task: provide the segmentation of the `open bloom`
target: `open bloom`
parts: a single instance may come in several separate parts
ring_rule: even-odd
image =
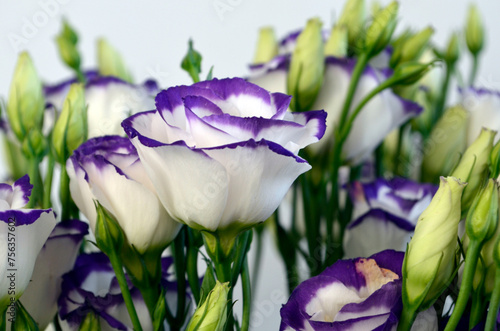
[[[410,240],[419,216],[427,207],[438,187],[431,184],[421,184],[402,178],[395,178],[391,180],[379,179],[370,183],[355,182],[348,188],[354,206],[352,222],[347,226],[344,236],[344,248],[345,256],[349,258],[363,256],[367,256],[386,249],[392,249],[402,251],[406,251],[406,245]]]
[[[78,220],[69,220],[58,223],[44,245],[37,258],[31,281],[20,299],[26,309],[42,330],[46,328],[56,314],[57,310],[57,300],[61,292],[62,275],[72,270],[84,237],[88,232],[88,225]],[[43,304],[40,304],[40,298],[43,298]]]
[[[226,230],[236,232],[267,219],[274,211],[297,176],[310,169],[310,165],[297,154],[300,149],[319,140],[325,131],[325,111],[315,111],[300,113],[287,113],[290,97],[280,93],[271,93],[242,79],[235,78],[200,82],[190,86],[178,86],[159,93],[156,98],[157,110],[137,114],[124,121],[122,125],[135,146],[161,201],[173,218],[194,228],[211,231]]]
[[[343,147],[343,154],[345,159],[353,163],[359,163],[367,158],[370,154],[389,132],[398,127],[409,119],[419,114],[422,109],[418,104],[401,98],[388,89],[374,96],[365,106],[356,118]],[[325,137],[320,143],[312,146],[313,151],[322,152],[333,142],[333,130],[339,119],[351,78],[352,72],[356,63],[356,59],[328,57],[325,60],[325,74],[322,87],[311,109],[323,109],[328,113]],[[257,73],[248,80],[272,92],[285,92],[289,58],[285,56],[280,56],[263,65],[256,67]],[[354,109],[369,92],[389,77],[391,71],[368,66],[362,74],[354,96],[350,111]]]
[[[88,313],[94,313],[98,319],[102,330],[132,330],[132,324],[110,261],[106,255],[100,253],[83,254],[78,257],[73,270],[63,276],[62,291],[58,301],[59,309],[58,316],[63,330],[78,330]],[[166,299],[171,309],[176,307],[177,293],[177,282],[169,280],[170,276],[168,270],[174,260],[170,257],[164,257],[162,261],[162,278],[161,283],[167,293]],[[151,319],[145,303],[139,290],[128,281],[130,292],[143,330],[153,330]],[[191,302],[191,295],[188,291],[186,295],[186,302]],[[188,315],[192,313],[193,307],[189,306]]]
[[[281,331],[303,330],[392,330],[397,326],[402,307],[401,294],[402,275],[401,271],[404,253],[387,250],[366,258],[359,258],[352,260],[340,260],[317,276],[309,279],[300,284],[293,292],[288,301],[281,309]],[[437,329],[437,320],[435,312],[430,312],[431,319],[425,313],[424,320],[417,318],[416,325],[423,326],[421,330],[428,330]]]
[[[496,131],[500,131],[500,92],[483,89],[476,89],[471,87],[467,89],[461,90],[462,98],[462,105],[468,112],[467,146],[472,144],[480,134],[483,127]],[[498,142],[498,137],[494,140]]]
[[[87,112],[88,126],[88,138],[106,135],[122,135],[123,131],[120,126],[122,120],[133,114],[142,111],[149,110],[154,108],[154,95],[159,91],[155,81],[149,80],[141,85],[134,85],[112,76],[100,76],[95,72],[91,71],[86,74],[87,80],[85,87],[85,101],[88,106]],[[53,86],[46,86],[44,90],[47,104],[54,106],[56,109],[61,110],[68,91],[71,84],[77,82],[77,79],[72,79]],[[51,122],[49,117],[46,122]]]
[[[124,232],[130,244],[134,246],[140,253],[154,249],[163,249],[174,239],[179,229],[179,224],[171,219],[157,197],[153,185],[149,179],[134,147],[127,138],[116,136],[107,136],[90,139],[80,146],[68,160],[67,169],[70,180],[70,189],[73,199],[80,210],[89,220],[92,231],[95,231],[97,215],[93,199],[97,200],[114,215]]]
[[[0,183],[0,254],[2,266],[0,270],[0,310],[4,309],[8,304],[18,299],[24,292],[30,281],[37,257],[50,234],[56,224],[55,215],[51,209],[21,209],[28,203],[32,188],[27,174],[12,185]]]

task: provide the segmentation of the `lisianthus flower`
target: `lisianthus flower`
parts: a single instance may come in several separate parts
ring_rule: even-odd
[[[154,97],[158,91],[158,87],[155,81],[149,79],[141,85],[134,85],[115,77],[109,76],[100,76],[95,72],[91,71],[86,74],[87,80],[85,87],[85,100],[88,106],[87,112],[88,124],[88,138],[106,135],[123,135],[123,131],[120,126],[121,121],[129,116],[138,112],[154,109]],[[77,82],[76,78],[53,86],[46,86],[44,89],[47,105],[52,105],[58,110],[62,109],[63,104],[71,84]],[[51,122],[48,118],[46,122]]]
[[[402,276],[401,271],[404,253],[387,250],[366,258],[359,258],[351,260],[340,260],[317,276],[309,279],[300,284],[293,292],[288,301],[281,309],[281,331],[322,330],[390,330],[396,328],[402,308],[401,293]],[[431,312],[421,316],[425,319],[417,317],[415,324],[419,325],[422,330],[437,330],[437,318],[435,312]]]
[[[462,100],[462,105],[468,112],[469,117],[467,123],[468,123],[467,134],[467,146],[471,145],[479,135],[483,127],[493,130],[498,131],[500,130],[500,92],[484,89],[471,88],[461,90]],[[498,136],[495,141],[498,141]]]
[[[378,94],[367,103],[355,120],[343,147],[343,155],[346,160],[357,165],[365,160],[387,134],[409,119],[419,114],[423,110],[418,104],[400,97],[388,89]],[[322,152],[332,144],[333,138],[333,130],[339,119],[347,92],[353,70],[356,63],[356,59],[328,57],[325,60],[325,72],[323,84],[311,109],[323,109],[328,113],[325,137],[318,144],[311,146],[313,151],[317,153]],[[273,92],[286,92],[286,80],[289,60],[285,55],[274,59],[269,63],[256,67],[259,73],[250,77],[249,81]],[[361,77],[352,102],[351,111],[355,108],[368,93],[388,78],[391,72],[387,69],[378,69],[367,65]]]
[[[30,282],[37,257],[39,253],[56,224],[56,219],[52,209],[21,209],[28,203],[32,188],[27,174],[11,185],[0,183],[0,254],[3,264],[0,270],[0,310],[4,309],[7,305],[21,296]]]
[[[410,240],[419,216],[427,207],[438,188],[431,184],[420,184],[404,178],[395,178],[391,180],[379,179],[370,183],[355,182],[347,187],[354,207],[352,220],[346,229],[344,236],[344,247],[345,257],[349,258],[370,255],[385,249],[392,249],[402,251],[406,251],[406,245]]]
[[[201,82],[190,86],[173,87],[158,94],[156,98],[157,110],[137,114],[124,121],[122,125],[136,148],[161,201],[173,218],[194,228],[211,231],[224,230],[238,232],[267,219],[278,206],[294,180],[302,173],[310,169],[310,165],[297,154],[301,148],[318,141],[325,131],[325,111],[315,111],[300,113],[291,113],[287,111],[291,97],[280,93],[271,93],[242,79],[234,78]]]
[[[44,330],[53,319],[57,311],[57,300],[61,292],[62,275],[72,270],[84,237],[88,232],[88,225],[82,221],[76,220],[69,220],[58,223],[50,235],[37,258],[31,281],[20,299],[22,303],[31,316],[37,323],[40,329]],[[43,304],[40,304],[40,298],[43,298]]]
[[[67,163],[67,170],[70,180],[70,192],[76,204],[89,221],[91,229],[95,231],[97,217],[94,200],[98,200],[102,205],[114,215],[124,232],[129,242],[141,253],[152,249],[162,251],[175,237],[180,227],[178,223],[172,220],[158,199],[153,185],[149,179],[134,147],[127,138],[116,136],[104,136],[90,139],[75,150]]]
[[[120,289],[108,257],[104,253],[83,254],[78,257],[73,270],[63,276],[62,291],[58,301],[59,307],[59,312],[58,316],[63,330],[77,330],[89,312],[93,313],[99,318],[101,330],[132,330],[132,325]],[[139,290],[129,281],[129,289],[143,330],[153,330],[150,315]],[[169,275],[168,270],[173,261],[170,257],[162,258],[162,284],[167,290],[167,301],[171,307],[175,307],[176,291],[176,283],[168,279]],[[189,292],[187,300],[191,300]]]

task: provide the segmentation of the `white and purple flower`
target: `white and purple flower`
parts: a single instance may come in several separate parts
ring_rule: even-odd
[[[72,270],[84,237],[88,232],[88,225],[82,221],[76,220],[69,220],[58,223],[44,245],[37,258],[31,281],[20,299],[24,306],[31,316],[37,323],[40,329],[44,330],[53,319],[57,312],[57,300],[61,292],[62,275]],[[40,298],[43,298],[43,304],[40,304]]]
[[[421,184],[402,178],[395,178],[391,180],[378,179],[370,183],[355,182],[347,187],[353,204],[353,217],[344,234],[344,247],[345,257],[350,258],[362,256],[367,256],[386,249],[392,249],[405,252],[406,245],[410,240],[419,216],[428,206],[438,188],[434,185],[425,183]]]
[[[366,159],[387,134],[411,118],[419,114],[423,110],[418,104],[400,97],[388,89],[374,96],[356,118],[343,147],[343,153],[344,159],[352,163],[357,164]],[[356,60],[347,58],[325,57],[325,73],[323,83],[312,109],[323,109],[328,113],[325,137],[320,143],[312,146],[313,151],[322,152],[332,144],[334,127],[337,125],[347,92]],[[286,92],[286,85],[289,57],[282,55],[265,64],[254,66],[255,75],[251,77],[249,81],[273,92]],[[387,69],[379,69],[367,66],[361,77],[352,102],[351,111],[356,107],[367,94],[391,75],[391,71]]]
[[[116,136],[106,136],[90,139],[79,147],[70,158],[67,163],[67,169],[70,180],[70,189],[73,199],[80,210],[89,220],[92,231],[95,231],[96,221],[97,216],[94,201],[97,200],[114,215],[124,232],[129,242],[141,253],[151,250],[157,250],[161,252],[177,235],[180,225],[170,218],[158,199],[154,187],[147,175],[134,147],[127,138]]]
[[[156,98],[157,110],[137,114],[124,121],[122,125],[135,146],[160,199],[173,218],[194,228],[212,231],[225,230],[238,232],[268,218],[276,209],[294,180],[301,174],[310,169],[310,165],[297,155],[300,149],[319,140],[324,135],[326,114],[323,110],[300,113],[291,113],[287,111],[291,97],[280,93],[271,93],[242,79],[235,78],[200,82],[193,85],[173,87],[158,94]]]
[[[281,309],[281,322],[280,331],[347,330],[394,330],[397,326],[402,308],[401,292],[402,280],[401,272],[404,253],[387,250],[366,258],[359,258],[351,260],[340,260],[317,276],[309,279],[300,284],[293,292],[288,301]],[[416,320],[415,324],[423,330],[437,330],[437,317],[433,310]]]
[[[462,101],[462,105],[468,112],[469,117],[467,123],[468,123],[467,136],[467,146],[471,145],[478,137],[483,127],[500,132],[500,92],[484,89],[478,89],[470,87],[470,88],[461,90]],[[498,136],[495,141],[498,141]]]
[[[101,76],[96,72],[90,71],[86,73],[87,81],[85,85],[85,99],[88,106],[87,112],[88,124],[88,138],[106,135],[123,135],[123,131],[120,125],[122,120],[135,113],[152,109],[154,109],[154,97],[159,90],[156,82],[152,80],[148,80],[141,85],[134,85],[115,77],[109,76]],[[47,106],[53,106],[58,110],[62,109],[63,104],[71,84],[77,82],[76,78],[53,86],[46,86],[44,89]],[[46,122],[53,122],[48,118]]]
[[[30,182],[27,174],[11,185],[2,183],[0,187],[0,256],[2,260],[2,268],[0,268],[0,310],[4,309],[7,305],[16,300],[22,295],[30,282],[37,257],[39,253],[56,224],[55,215],[51,209],[22,209],[28,202],[33,187]]]

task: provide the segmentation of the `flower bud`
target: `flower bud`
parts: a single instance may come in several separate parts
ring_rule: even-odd
[[[489,179],[487,186],[479,192],[475,197],[467,216],[466,223],[466,232],[468,237],[472,240],[476,240],[482,242],[489,240],[493,235],[495,233],[498,221],[498,185],[494,179]]]
[[[61,113],[54,127],[52,135],[52,139],[57,158],[61,163],[65,162],[67,159],[73,152],[79,146],[87,139],[87,114],[85,100],[85,92],[83,84],[78,84],[76,83],[71,85],[70,89],[68,93]]]
[[[438,121],[434,127],[425,145],[422,165],[423,169],[423,181],[430,182],[435,182],[440,175],[450,173],[458,161],[460,154],[466,149],[466,134],[467,118],[468,114],[464,108],[460,106],[456,106],[446,110],[442,117]]]
[[[13,318],[13,322],[10,329],[12,331],[38,331],[39,329],[37,324],[23,306],[20,301],[16,301],[15,306],[16,304],[16,309],[15,318]]]
[[[273,27],[264,27],[259,30],[259,35],[256,52],[254,58],[254,64],[258,64],[267,62],[274,58],[278,53],[278,43],[274,31]]]
[[[119,254],[123,246],[124,240],[124,235],[122,230],[120,226],[114,217],[97,201],[95,202],[96,206],[97,216],[95,229],[95,233],[96,243],[100,250],[109,256],[112,254]]]
[[[287,92],[293,96],[292,103],[292,109],[295,111],[304,111],[309,110],[316,98],[322,85],[324,73],[324,48],[321,28],[322,24],[318,18],[314,18],[309,20],[305,28],[297,38],[297,43],[291,58],[290,66],[287,78]]]
[[[395,49],[393,54],[391,58],[391,67],[396,67],[398,63],[403,63],[411,61],[415,61],[419,59],[423,52],[424,52],[429,41],[435,30],[431,27],[427,27],[414,35],[410,37],[403,42]]]
[[[465,31],[465,37],[468,49],[474,55],[480,53],[484,45],[484,29],[480,15],[478,9],[473,3],[469,8],[467,17],[467,21]]]
[[[80,63],[81,61],[79,53],[76,47],[78,41],[78,37],[76,33],[68,23],[66,20],[63,20],[63,28],[59,35],[56,38],[56,40],[61,58],[69,67],[75,70],[80,70]]]
[[[432,67],[434,63],[423,64],[416,62],[407,62],[401,64],[397,66],[391,79],[395,81],[394,85],[410,85],[415,83],[421,79]]]
[[[453,33],[449,40],[446,52],[444,56],[445,61],[449,64],[453,64],[458,60],[460,53],[460,41],[458,35],[458,33]]]
[[[417,222],[414,235],[408,246],[403,266],[403,301],[406,307],[418,307],[424,309],[433,303],[445,288],[453,273],[455,267],[454,263],[458,229],[461,212],[460,204],[462,192],[466,184],[453,177],[441,177],[439,188],[427,209],[422,213]]]
[[[483,128],[478,138],[468,147],[455,170],[453,171],[452,176],[458,178],[463,181],[468,182],[468,186],[464,192],[462,199],[462,208],[464,211],[468,209],[471,204],[474,197],[481,184],[488,167],[488,162],[493,145],[493,141],[497,131],[495,131]]]
[[[364,26],[367,14],[366,5],[364,0],[348,0],[345,4],[341,15],[337,23],[338,26],[345,26],[347,29],[347,33],[348,41],[349,45],[354,46],[358,45],[359,40],[364,34]]]
[[[391,39],[397,23],[396,19],[399,5],[394,1],[378,12],[369,28],[367,30],[365,44],[366,50],[370,56],[374,56],[381,52],[389,43]]]
[[[490,156],[489,164],[490,170],[490,177],[495,178],[499,177],[500,173],[500,141],[498,141],[493,148],[491,153]]]
[[[45,105],[42,89],[42,85],[31,59],[27,52],[23,52],[19,56],[11,85],[7,109],[7,113],[10,125],[12,130],[21,143],[29,131],[33,129],[41,130],[42,127]]]
[[[78,331],[86,331],[101,330],[100,322],[99,319],[94,312],[95,311],[90,310],[87,314],[85,318],[79,327]]]
[[[346,25],[334,25],[331,31],[330,37],[326,43],[324,51],[325,56],[346,57],[348,50],[348,31]]]
[[[126,81],[132,83],[132,78],[121,56],[107,41],[103,39],[99,39],[97,47],[98,51],[98,67],[99,73],[103,76],[114,76]]]
[[[192,331],[196,330],[201,331],[223,331],[227,317],[227,307],[228,303],[227,298],[229,290],[229,282],[225,283],[221,283],[217,281],[215,286],[210,293],[202,305],[197,308],[192,318],[187,327],[186,331]]]
[[[40,130],[36,129],[32,129],[24,138],[21,148],[24,155],[31,157],[41,157],[45,156],[48,152],[48,144],[45,137]]]

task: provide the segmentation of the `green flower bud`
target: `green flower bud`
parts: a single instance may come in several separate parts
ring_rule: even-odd
[[[256,52],[254,58],[254,64],[264,63],[269,61],[275,57],[278,53],[278,43],[274,31],[273,27],[264,27],[259,30],[259,35]]]
[[[348,31],[346,26],[334,25],[331,31],[330,37],[326,43],[324,51],[325,56],[346,57],[348,50]]]
[[[100,250],[109,256],[114,254],[118,254],[122,249],[125,240],[124,237],[123,231],[118,223],[112,214],[107,211],[98,201],[95,201],[97,214],[96,224],[95,229],[95,233],[96,243]]]
[[[488,184],[485,188],[478,192],[478,193],[475,197],[466,219],[466,232],[468,237],[472,240],[476,240],[480,242],[483,242],[490,239],[493,235],[496,229],[498,221],[498,185],[494,179],[489,179]]]
[[[221,284],[218,280],[215,286],[210,293],[202,305],[197,308],[187,327],[186,331],[220,331],[224,330],[227,317],[227,310],[228,300],[227,298],[229,290],[229,282]]]
[[[79,327],[79,331],[100,331],[101,327],[99,319],[94,312],[95,311],[91,311],[87,313],[87,314],[81,325]]]
[[[44,156],[48,153],[49,147],[45,137],[40,130],[36,129],[32,129],[24,138],[22,145],[22,151],[25,156],[29,157],[35,157],[40,158]]]
[[[500,173],[500,141],[498,141],[493,148],[491,153],[490,156],[489,164],[490,174],[491,177],[495,178],[499,177]]]
[[[65,100],[62,111],[53,129],[52,138],[54,149],[59,162],[64,163],[67,159],[79,145],[86,141],[88,129],[87,128],[87,108],[85,102],[85,92],[83,84],[79,83],[76,83],[71,85],[70,89]]]
[[[367,12],[366,5],[364,0],[348,0],[345,4],[341,15],[336,25],[341,26],[345,26],[347,29],[348,38],[348,42],[351,47],[354,47],[358,45],[359,41],[364,35],[364,27],[365,21],[367,17]]]
[[[480,14],[476,6],[472,4],[469,8],[467,17],[467,21],[465,31],[465,37],[468,49],[474,55],[480,53],[484,45],[484,29],[480,15]]]
[[[460,179],[460,180],[468,182],[468,186],[463,195],[462,200],[462,208],[465,212],[469,208],[476,193],[480,187],[488,167],[488,162],[493,145],[493,141],[497,131],[495,131],[483,128],[478,138],[468,147],[455,170],[452,172],[452,176]]]
[[[434,29],[430,27],[427,27],[409,38],[398,48],[399,52],[396,64],[397,63],[403,63],[411,61],[415,61],[419,59],[423,52],[424,52],[429,41],[434,32]],[[397,53],[397,50],[395,50],[391,59],[391,67],[396,67],[393,63],[394,58]]]
[[[132,78],[121,56],[107,41],[103,39],[99,39],[97,47],[98,51],[98,60],[97,58],[99,73],[104,76],[114,76],[124,80],[128,82],[132,83]]]
[[[287,92],[293,96],[292,103],[292,109],[295,111],[302,111],[309,110],[315,100],[322,85],[324,73],[324,48],[321,28],[322,24],[319,19],[314,18],[309,20],[305,28],[297,38],[297,43],[291,58],[290,66],[287,78]]]
[[[444,56],[445,61],[449,64],[453,64],[458,60],[460,53],[460,40],[458,34],[459,33],[453,33],[449,40],[446,52]]]
[[[410,85],[415,83],[421,79],[432,67],[434,63],[423,64],[416,62],[407,62],[399,65],[395,70],[393,75],[390,79],[395,81],[393,85]]]
[[[399,5],[394,1],[378,12],[369,28],[366,30],[365,51],[372,57],[381,52],[389,43],[391,39],[397,23],[396,19]]]
[[[41,130],[42,128],[45,105],[42,89],[42,85],[29,54],[23,51],[19,56],[11,85],[7,109],[8,119],[12,130],[20,142],[23,141],[27,133],[33,129]]]
[[[66,20],[63,20],[63,29],[56,38],[57,43],[60,56],[63,61],[71,68],[77,71],[81,70],[80,69],[80,63],[81,61],[79,53],[76,47],[78,41],[78,37],[76,33],[68,23]]]
[[[37,324],[21,303],[20,301],[16,301],[16,315],[14,321],[11,326],[11,331],[38,331],[39,329]]]
[[[431,182],[435,182],[440,175],[450,173],[459,160],[459,156],[466,149],[466,130],[468,113],[462,106],[456,106],[446,110],[442,117],[438,121],[434,127],[424,147],[424,151],[422,167],[423,181]]]
[[[422,213],[417,222],[414,235],[408,246],[403,266],[403,301],[406,307],[420,307],[417,309],[425,309],[430,306],[445,288],[453,273],[455,266],[455,254],[457,243],[458,225],[460,221],[461,210],[460,205],[462,192],[466,184],[453,177],[441,177],[439,188],[426,210]]]

